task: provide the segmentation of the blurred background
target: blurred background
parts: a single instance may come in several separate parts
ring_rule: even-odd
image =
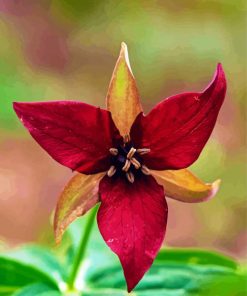
[[[192,246],[219,250],[238,258],[246,259],[247,236],[246,231],[246,134],[246,20],[246,5],[244,0],[165,0],[148,1],[144,0],[115,1],[75,0],[0,0],[0,241],[10,246],[33,241],[45,243],[53,242],[51,221],[51,217],[58,195],[71,176],[70,170],[53,161],[36,143],[18,121],[12,109],[12,101],[79,100],[103,107],[109,82],[119,51],[121,42],[125,41],[129,48],[130,60],[146,113],[161,99],[174,94],[186,91],[199,91],[205,88],[211,79],[218,62],[222,63],[226,73],[228,84],[227,96],[213,134],[200,158],[190,169],[206,182],[211,182],[218,178],[223,179],[220,191],[214,199],[207,203],[197,204],[184,204],[169,200],[169,218],[165,244],[171,246]]]

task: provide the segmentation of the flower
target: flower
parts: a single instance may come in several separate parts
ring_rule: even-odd
[[[14,103],[15,112],[33,137],[57,162],[78,172],[67,185],[60,197],[56,210],[54,224],[56,239],[59,242],[66,227],[77,217],[82,215],[99,202],[101,203],[97,215],[98,226],[103,238],[112,251],[117,254],[121,262],[129,291],[133,289],[150,267],[160,248],[164,239],[167,221],[168,210],[165,195],[184,202],[198,202],[206,200],[215,195],[219,186],[219,180],[211,184],[205,184],[185,169],[197,160],[213,129],[226,92],[226,82],[222,66],[218,64],[214,79],[204,91],[183,93],[163,100],[146,115],[143,114],[135,80],[130,67],[126,45],[122,44],[121,51],[112,76],[107,97],[107,111],[81,102],[69,101],[61,101],[30,103]]]

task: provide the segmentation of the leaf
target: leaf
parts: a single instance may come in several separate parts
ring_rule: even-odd
[[[232,269],[237,270],[239,266],[237,262],[231,258],[229,257],[216,252],[198,249],[181,249],[177,248],[179,249],[163,249],[158,255],[156,259],[156,263],[159,261],[163,262],[166,261],[175,262],[179,261],[181,263],[191,264],[206,265],[210,264],[221,266],[228,267]]]
[[[246,273],[243,272],[238,264],[232,259],[217,253],[200,250],[177,250],[169,249],[167,250],[162,250],[156,259],[151,269],[145,276],[137,287],[133,292],[133,296],[148,296],[152,295],[159,296],[184,296],[213,295],[222,296],[245,295],[246,289]],[[92,293],[86,294],[89,296],[104,295],[103,290],[112,288],[112,295],[124,295],[125,284],[121,269],[118,265],[96,271],[88,278],[89,284],[92,289]],[[103,294],[97,294],[98,289]]]
[[[142,111],[142,107],[140,101],[135,79],[131,70],[129,62],[127,46],[125,43],[122,43],[120,53],[114,70],[112,76],[108,91],[107,98],[107,109],[111,112],[113,120],[115,124],[119,130],[121,135],[129,134],[131,126],[135,119],[138,114]]]
[[[59,291],[52,289],[51,288],[51,287],[46,285],[42,283],[37,283],[39,284],[35,284],[27,286],[20,290],[14,293],[13,296],[57,296],[62,295]]]
[[[135,293],[128,293],[125,291],[116,291],[116,289],[99,289],[95,290],[91,289],[90,291],[86,291],[80,296],[124,296],[131,295],[135,296]]]
[[[192,174],[189,170],[185,169],[179,170],[173,170],[157,171],[153,170],[151,171],[152,175],[156,178],[156,180],[159,184],[164,186],[165,193],[168,197],[184,202],[191,203],[195,203],[199,202],[206,201],[215,196],[219,188],[220,180],[217,180],[211,184],[206,184]]]
[[[53,278],[33,266],[19,262],[17,260],[1,256],[0,255],[0,295],[8,295],[8,293],[12,293],[22,287],[29,284],[37,282],[41,282],[46,283],[52,287],[56,288],[56,284],[53,279]]]
[[[247,279],[246,275],[226,275],[228,276],[220,277],[215,277],[214,281],[212,281],[210,285],[208,284],[209,285],[204,284],[201,289],[202,290],[200,294],[202,296],[214,295],[225,296],[246,296],[247,294]]]
[[[42,272],[48,276],[58,285],[66,280],[67,275],[67,271],[62,267],[55,256],[48,250],[44,248],[40,247],[36,245],[28,245],[23,247],[9,252],[5,254],[5,257],[13,259],[20,263],[25,264],[31,267],[38,268],[38,270]]]
[[[90,209],[99,201],[98,190],[99,181],[100,181],[104,174],[105,173],[98,173],[100,174],[91,175],[75,174],[65,187],[59,198],[55,212],[54,223],[55,239],[58,244],[61,240],[63,235],[67,227],[78,217],[83,215]]]

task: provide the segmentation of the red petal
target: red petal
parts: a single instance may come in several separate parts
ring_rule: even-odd
[[[221,65],[219,64],[213,80],[209,86],[201,93],[185,93],[170,97],[160,103],[145,117],[142,112],[136,119],[131,130],[131,137],[134,142],[136,148],[141,148],[146,147],[151,149],[151,152],[143,157],[147,166],[153,169],[159,170],[172,169],[179,169],[187,167],[193,163],[198,158],[214,127],[219,111],[224,99],[226,90],[226,82],[224,73]]]
[[[113,122],[109,112],[81,102],[65,101],[59,101],[55,102],[27,103],[14,103],[14,108],[18,116],[35,140],[58,162],[74,170],[87,174],[95,173],[107,170],[110,165],[109,152],[109,148],[115,146],[117,141],[121,139],[120,135]]]
[[[136,286],[146,272],[151,266],[162,244],[164,238],[167,220],[167,205],[164,194],[163,187],[157,184],[155,180],[152,176],[142,176],[138,178],[131,184],[123,178],[110,178],[105,176],[100,183],[99,190],[102,202],[98,214],[98,223],[99,229],[105,241],[112,251],[117,254],[121,262],[126,280],[129,292]]]

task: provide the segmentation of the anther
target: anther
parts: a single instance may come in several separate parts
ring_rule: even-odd
[[[141,169],[142,173],[146,175],[150,175],[150,170],[146,167],[148,166],[142,165]]]
[[[126,143],[130,142],[130,136],[131,135],[127,134],[125,135],[124,136],[124,143]]]
[[[131,163],[127,158],[126,161],[123,167],[122,168],[123,171],[127,172],[129,170]]]
[[[133,156],[130,160],[130,161],[134,166],[137,170],[138,169],[141,167],[141,163],[135,158]]]
[[[111,154],[115,156],[118,155],[118,149],[114,148],[110,148],[109,151]]]
[[[132,158],[136,151],[136,150],[133,146],[129,151],[127,155],[127,158],[130,159]]]
[[[116,167],[115,166],[111,166],[109,170],[107,172],[108,177],[112,177],[116,172]]]
[[[143,155],[149,153],[151,150],[148,148],[140,148],[142,149],[137,149],[137,153],[141,155]]]
[[[126,175],[127,178],[130,183],[134,183],[135,178],[133,173],[131,172],[127,172]]]

